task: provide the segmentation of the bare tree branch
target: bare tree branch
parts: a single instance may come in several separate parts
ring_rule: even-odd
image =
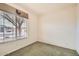
[[[20,24],[20,18],[18,17],[16,17],[17,23]]]
[[[13,22],[15,21],[6,14],[1,15],[10,22],[15,26],[16,26],[16,22]]]
[[[18,17],[17,20],[18,25],[21,26],[24,21],[24,20]]]
[[[19,23],[20,27],[22,25],[24,21],[22,20],[20,24]]]

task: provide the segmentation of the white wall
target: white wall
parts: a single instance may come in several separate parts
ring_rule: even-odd
[[[31,13],[27,11],[23,10],[24,9],[13,4],[11,4],[12,6],[18,8],[18,9],[22,9],[23,11],[28,12],[29,16],[29,20],[28,18],[29,22],[29,32],[28,30],[29,34],[28,37],[29,35],[28,39],[19,40],[15,41],[2,44],[0,44],[0,55],[5,55],[11,52],[26,46],[32,43],[36,42],[37,38],[37,18],[36,14],[35,14],[31,12]]]
[[[57,11],[56,12],[52,10],[52,12],[48,14],[46,14],[42,16],[41,17],[39,21],[39,31],[38,29],[39,33],[39,41],[51,44],[63,47],[73,49],[75,49],[75,26],[76,24],[75,11],[76,13],[75,8],[75,3],[73,6],[69,6],[65,8],[60,9]]]
[[[79,4],[77,4],[77,13],[76,11],[77,15],[77,19],[76,24],[77,22],[76,26],[77,24],[76,28],[77,30],[76,33],[77,34],[76,38],[77,36],[76,40],[77,38],[76,43],[76,49],[79,54]]]

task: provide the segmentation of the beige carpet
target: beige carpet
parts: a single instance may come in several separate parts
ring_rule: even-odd
[[[47,44],[38,42],[37,42],[33,44],[18,50],[14,52],[7,55],[8,56],[77,56],[78,55],[76,51],[69,49],[62,48],[57,46]]]

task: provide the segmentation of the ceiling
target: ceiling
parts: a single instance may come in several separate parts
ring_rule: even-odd
[[[14,3],[17,5],[26,9],[26,11],[28,7],[31,11],[32,11],[38,14],[44,14],[54,12],[57,10],[62,9],[60,8],[64,8],[75,5],[72,3]]]

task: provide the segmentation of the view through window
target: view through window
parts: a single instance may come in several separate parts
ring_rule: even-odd
[[[27,38],[27,26],[28,20],[26,18],[18,16],[18,15],[6,12],[2,11],[0,11],[0,42],[4,42],[14,40],[20,39]]]

